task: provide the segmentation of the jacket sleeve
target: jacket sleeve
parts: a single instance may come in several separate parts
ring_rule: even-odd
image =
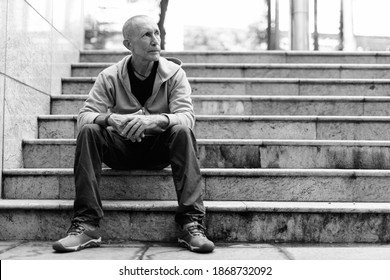
[[[77,124],[79,131],[85,124],[89,124],[93,123],[96,117],[103,113],[107,113],[108,109],[114,107],[114,103],[113,92],[114,92],[113,85],[112,87],[103,71],[98,76],[92,88],[89,93],[88,97],[80,111],[78,117]]]
[[[170,127],[176,124],[184,125],[192,129],[193,129],[195,122],[195,116],[191,96],[191,88],[189,82],[183,69],[180,68],[177,72],[168,82],[169,83],[168,92],[170,114],[163,114],[168,117],[169,121],[169,127]]]

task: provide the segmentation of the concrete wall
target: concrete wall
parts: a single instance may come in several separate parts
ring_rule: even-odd
[[[50,96],[60,94],[60,78],[70,76],[70,63],[78,61],[80,51],[83,47],[84,28],[83,5],[83,0],[0,0],[0,150],[0,170],[23,167],[21,148],[22,139],[37,138],[37,115],[50,114]]]

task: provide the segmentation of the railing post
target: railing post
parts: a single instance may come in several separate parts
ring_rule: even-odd
[[[309,23],[308,25],[309,17],[309,9],[308,0],[291,0],[291,42],[291,50],[309,50]]]
[[[268,9],[267,22],[268,20],[267,34],[267,38],[268,50],[275,50],[279,49],[279,0],[267,0]]]
[[[344,41],[343,48],[344,51],[355,51],[356,49],[356,41],[354,36],[353,27],[353,1],[351,0],[342,0],[343,16],[343,37]]]
[[[313,40],[314,50],[317,51],[319,50],[319,42],[318,25],[318,9],[317,0],[314,0],[314,27]]]

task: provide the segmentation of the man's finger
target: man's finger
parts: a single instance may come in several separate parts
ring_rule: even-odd
[[[125,119],[126,123],[127,123],[135,119],[139,118],[140,115],[143,115],[143,112],[141,108],[140,110],[134,113],[123,115]]]
[[[136,119],[134,119],[129,122],[127,124],[123,129],[121,134],[123,137],[127,137],[128,139],[129,133],[129,132],[136,122]]]
[[[130,130],[127,135],[130,137],[137,138],[138,138],[136,134],[140,127],[142,127],[142,121],[138,119],[137,119],[132,126]]]
[[[145,129],[145,126],[141,121],[140,124],[137,129],[136,126],[138,125],[134,125],[132,129],[136,129],[135,130],[132,135],[133,135],[133,137],[137,139],[140,138],[143,133]]]

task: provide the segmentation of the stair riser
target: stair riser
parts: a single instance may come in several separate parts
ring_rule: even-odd
[[[350,116],[390,116],[390,101],[376,102],[320,101],[264,101],[260,100],[244,101],[235,100],[223,101],[207,101],[196,99],[193,102],[196,115],[309,115]],[[52,100],[51,107],[51,113],[60,115],[77,114],[84,104],[84,100]]]
[[[201,167],[207,168],[212,167],[243,168],[261,168],[260,158],[261,148],[256,145],[246,145],[242,146],[236,145],[199,145],[199,154]],[[32,145],[28,144],[23,146],[23,160],[25,168],[72,168],[73,166],[75,150],[75,145]]]
[[[294,96],[298,95],[307,96],[317,96],[321,95],[330,96],[390,96],[390,83],[385,82],[377,83],[370,82],[364,83],[315,83],[292,81],[287,82],[273,81],[262,82],[258,81],[237,82],[235,81],[223,82],[219,81],[207,82],[190,80],[193,95],[289,95]],[[93,85],[94,81],[70,81],[65,80],[62,84],[62,93],[67,95],[78,94],[88,94]]]
[[[390,214],[381,214],[307,213],[257,213],[251,212],[237,213],[231,212],[223,213],[208,211],[206,220],[207,234],[209,238],[216,242],[280,242],[331,243],[381,243],[390,241]],[[105,217],[101,224],[100,231],[102,235],[103,241],[115,240],[162,241],[177,241],[178,227],[174,222],[174,213],[170,212],[106,211]],[[37,210],[27,211],[18,210],[8,211],[1,210],[0,223],[7,226],[1,227],[0,234],[0,240],[55,240],[64,237],[66,231],[69,226],[72,215],[70,210],[44,211]]]
[[[272,146],[256,145],[224,145],[216,144],[212,145],[200,144],[199,149],[200,164],[202,168],[283,168],[314,169],[318,168],[325,169],[390,169],[390,147],[372,146],[338,146],[318,145],[314,146],[310,145],[295,146],[281,145]],[[29,144],[25,144],[23,148],[23,160],[25,168],[73,168],[75,145],[57,145],[43,144],[37,145]]]
[[[389,182],[390,178],[386,176],[299,176],[280,175],[271,176],[267,175],[261,176],[223,176],[203,175],[202,184],[205,192],[204,199],[211,201],[299,201],[319,202],[323,201],[342,202],[390,202]],[[176,195],[171,174],[159,175],[113,175],[103,174],[99,189],[102,200],[176,200]],[[4,175],[3,198],[8,199],[74,199],[75,192],[73,175]]]
[[[162,56],[167,57],[174,57],[179,59],[183,62],[188,63],[286,63],[285,54],[236,54],[230,53],[229,55],[213,54],[204,55],[200,54],[189,54],[167,53],[163,53]],[[80,55],[80,62],[108,62],[112,63],[117,62],[124,58],[128,54],[112,54],[108,55],[92,54],[87,55],[83,54]],[[375,62],[375,58],[369,57],[367,61]]]
[[[248,68],[240,67],[230,68],[192,67],[182,66],[188,77],[222,77],[229,78],[227,77],[246,78],[331,78],[336,79],[340,78],[347,79],[353,78],[376,79],[390,79],[390,69],[320,69],[306,68],[308,69],[296,68],[289,69],[281,68]],[[79,67],[72,67],[72,77],[95,77],[107,67]]]
[[[360,122],[362,121],[327,121],[323,122],[319,121],[280,121],[266,120],[262,121],[252,120],[247,121],[243,120],[202,120],[198,119],[194,131],[198,138],[213,139],[239,139],[243,138],[250,139],[295,139],[318,140],[390,140],[390,122],[378,121]],[[39,120],[39,138],[44,139],[52,138],[57,139],[61,138],[70,139],[77,138],[78,133],[76,127],[76,120]]]
[[[361,54],[355,55],[341,55],[336,53],[332,55],[320,55],[295,54],[275,53],[266,53],[238,54],[234,53],[218,54],[200,54],[166,53],[161,54],[166,57],[175,57],[186,63],[318,63],[320,64],[325,63],[342,64],[346,63],[361,64],[390,64],[390,55],[384,55],[370,54],[362,55]],[[80,62],[108,62],[113,63],[119,61],[128,54],[123,53],[119,54],[81,54],[80,58]]]

